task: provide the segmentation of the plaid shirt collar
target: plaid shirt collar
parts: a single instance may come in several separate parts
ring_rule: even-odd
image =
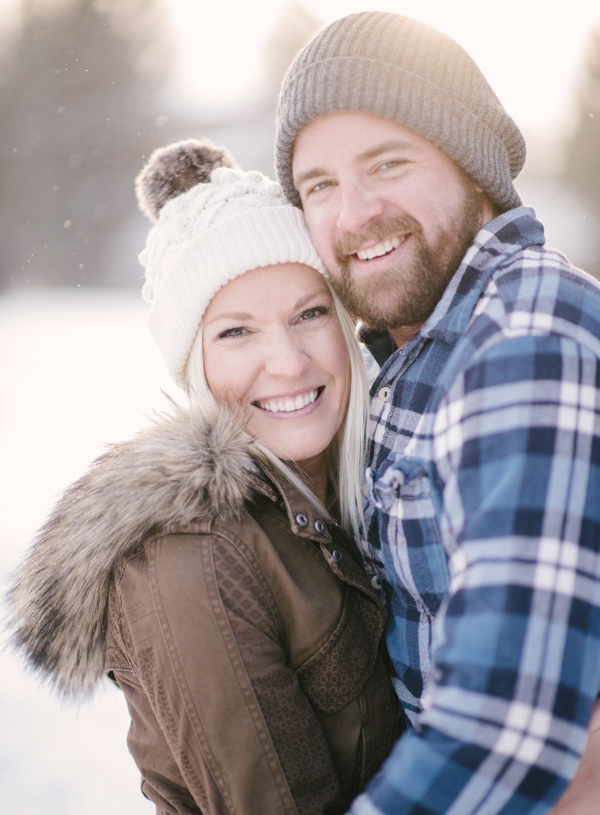
[[[543,226],[535,217],[535,211],[528,207],[521,207],[509,211],[492,220],[479,231],[433,312],[415,336],[388,358],[372,388],[372,395],[380,388],[393,380],[413,362],[427,339],[438,340],[454,347],[463,334],[475,308],[477,302],[497,267],[519,249],[534,245],[544,246],[545,240]]]

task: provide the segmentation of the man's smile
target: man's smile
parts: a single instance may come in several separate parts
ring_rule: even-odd
[[[409,236],[407,233],[401,236],[396,235],[367,248],[357,250],[355,254],[360,261],[370,260],[374,258],[381,257],[392,252],[393,250],[398,248]]]

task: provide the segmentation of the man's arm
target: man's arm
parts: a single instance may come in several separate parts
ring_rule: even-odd
[[[443,487],[440,527],[450,559],[451,586],[448,600],[437,618],[430,692],[416,730],[404,736],[365,794],[355,801],[351,812],[403,815],[542,815],[557,802],[578,767],[600,682],[600,375],[596,355],[571,340],[555,335],[507,339],[487,350],[456,379],[436,415],[433,458]]]

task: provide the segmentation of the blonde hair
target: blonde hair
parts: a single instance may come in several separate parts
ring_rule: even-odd
[[[356,335],[355,323],[326,279],[349,353],[351,378],[349,397],[345,417],[333,447],[338,454],[330,464],[330,477],[338,491],[342,525],[348,532],[358,536],[363,519],[362,502],[362,484],[366,423],[368,408],[368,388],[364,361]],[[207,401],[214,404],[216,400],[210,391],[205,375],[202,342],[202,321],[189,354],[184,374],[189,398],[196,401]],[[294,470],[259,441],[253,440],[252,447],[257,459],[269,464],[284,474],[293,485],[323,513],[328,514],[325,508]]]

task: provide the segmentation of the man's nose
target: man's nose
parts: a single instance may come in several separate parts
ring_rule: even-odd
[[[377,194],[357,181],[341,185],[340,206],[337,222],[337,227],[341,233],[359,233],[372,222],[377,220],[384,214],[384,203]]]
[[[292,380],[301,377],[309,365],[309,360],[302,348],[298,338],[294,334],[292,330],[286,330],[277,334],[269,344],[269,349],[265,365],[266,372],[273,377]]]

